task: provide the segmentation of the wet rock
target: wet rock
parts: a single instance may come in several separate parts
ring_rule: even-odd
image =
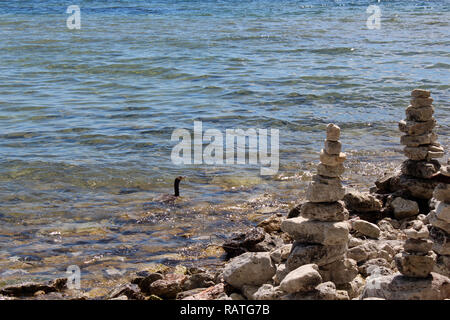
[[[290,218],[294,218],[299,216],[301,211],[301,207],[303,206],[303,203],[300,203],[290,210],[287,216],[288,220]]]
[[[235,288],[240,288],[244,285],[260,285],[270,280],[275,275],[276,269],[272,261],[268,252],[260,253],[245,253],[232,259],[225,267],[223,273],[224,280]]]
[[[407,200],[400,197],[397,197],[392,201],[391,206],[393,208],[395,217],[398,219],[401,219],[414,216],[418,214],[419,212],[419,208],[417,202],[411,200]]]
[[[225,284],[221,283],[204,290],[199,293],[189,296],[181,300],[214,300],[219,299],[222,297],[226,296],[225,289]]]
[[[368,193],[363,193],[356,191],[351,191],[345,195],[343,200],[347,209],[352,212],[377,212],[381,211],[382,207],[382,202],[372,195]]]
[[[141,290],[142,292],[149,293],[150,291],[150,285],[154,282],[158,280],[162,280],[164,276],[160,273],[152,273],[144,271],[137,274],[138,276],[131,281],[132,284],[137,284]]]
[[[280,232],[281,230],[281,224],[284,219],[281,215],[282,214],[275,214],[264,220],[258,224],[258,227],[263,228],[265,232],[269,233]]]
[[[226,251],[228,258],[231,258],[239,255],[245,252],[250,251],[254,246],[260,242],[264,241],[266,237],[264,230],[261,228],[253,228],[245,232],[242,232],[234,236],[230,239],[226,241],[222,246],[225,251]]]
[[[397,273],[397,274],[385,276],[381,276],[373,279],[373,282],[367,283],[361,296],[363,299],[370,297],[382,298],[388,300],[441,300],[450,298],[450,279],[437,273],[432,273],[426,278],[418,278],[412,279]]]
[[[19,284],[10,286],[4,287],[0,289],[0,295],[21,297],[22,296],[33,296],[36,292],[41,291],[47,294],[51,292],[56,292],[57,290],[55,287],[49,284],[45,284],[34,282],[27,282]]]
[[[155,295],[164,299],[175,299],[177,294],[183,291],[183,284],[187,277],[184,275],[170,274],[163,277],[165,279],[157,280],[150,284],[148,293]]]
[[[343,256],[347,250],[347,244],[331,246],[326,246],[319,244],[310,244],[304,243],[294,242],[292,251],[291,252],[286,263],[287,270],[293,270],[303,265],[313,263],[319,266],[325,265],[333,262],[343,257]]]
[[[300,267],[292,271],[281,281],[280,285],[280,289],[288,293],[305,292],[310,291],[322,282],[322,278],[318,270],[318,266],[314,264],[308,264]]]
[[[380,235],[380,230],[378,226],[367,221],[363,220],[353,220],[352,225],[353,229],[361,234],[374,239],[378,239]]]
[[[200,288],[207,288],[215,285],[214,278],[215,277],[211,274],[205,273],[197,273],[192,275],[185,281],[184,282],[182,287],[184,291],[193,290],[191,289]]]
[[[123,284],[118,286],[111,291],[108,296],[108,299],[116,299],[120,297],[124,296],[128,299],[139,300],[145,300],[145,297],[141,292],[138,286],[134,284]]]

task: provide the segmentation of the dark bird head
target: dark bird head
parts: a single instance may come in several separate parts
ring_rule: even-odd
[[[174,185],[174,196],[177,197],[180,195],[179,190],[179,185],[182,179],[183,181],[184,177],[183,176],[179,176],[175,178]]]

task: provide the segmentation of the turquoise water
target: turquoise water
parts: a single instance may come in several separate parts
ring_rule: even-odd
[[[386,169],[390,169],[403,159],[396,122],[402,118],[409,101],[409,92],[416,87],[431,89],[435,102],[439,141],[449,149],[450,3],[446,1],[174,1],[1,1],[0,6],[0,262],[0,271],[14,277],[20,274],[54,275],[71,263],[90,266],[86,261],[120,261],[130,263],[176,259],[181,247],[190,246],[195,253],[220,240],[236,227],[253,223],[254,214],[263,216],[274,211],[284,211],[300,197],[317,161],[327,123],[334,122],[341,126],[344,149],[348,154],[346,184],[366,188]],[[204,129],[271,128],[280,130],[280,169],[276,176],[259,176],[259,166],[216,166],[200,165],[176,166],[170,161],[172,132],[180,127],[193,131],[194,120],[202,121]],[[181,186],[183,200],[174,207],[155,204],[151,199],[172,191],[173,178],[179,175],[188,176]],[[73,3],[81,7],[81,30],[68,30],[66,8]],[[382,13],[380,30],[369,30],[366,25],[368,5],[378,4]]]

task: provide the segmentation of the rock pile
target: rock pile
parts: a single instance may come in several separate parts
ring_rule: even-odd
[[[342,185],[340,177],[344,172],[343,163],[347,156],[341,152],[340,127],[330,123],[327,127],[327,137],[325,141],[325,146],[320,155],[320,163],[318,167],[318,174],[314,176],[307,191],[307,202],[302,204],[299,217],[284,220],[280,228],[295,240],[286,263],[286,268],[288,272],[292,271],[304,265],[315,263],[319,267],[318,271],[324,281],[331,281],[338,285],[350,282],[358,273],[356,262],[346,258],[349,236],[349,229],[347,221],[349,215],[343,200],[345,193],[345,189]]]
[[[439,264],[442,265],[443,273],[449,276],[450,264],[450,190],[450,183],[439,183],[434,191],[433,196],[437,203],[435,210],[431,211],[428,216],[428,220],[432,226],[431,231],[431,237],[434,243],[433,245],[433,249],[439,256]],[[441,174],[446,177],[450,177],[450,164],[441,168]]]
[[[405,251],[396,255],[395,259],[398,270],[405,276],[419,278],[426,278],[432,271],[436,261],[436,254],[431,250],[433,243],[429,238],[429,232],[427,227],[421,220],[416,220],[412,222],[411,227],[403,230],[407,237],[404,246]]]

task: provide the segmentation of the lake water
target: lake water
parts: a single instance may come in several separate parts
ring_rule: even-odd
[[[52,278],[64,272],[69,264],[79,265],[85,279],[107,280],[119,272],[148,267],[151,263],[183,261],[201,263],[216,263],[221,252],[215,246],[233,230],[256,222],[273,212],[284,212],[301,198],[317,163],[326,125],[331,121],[341,126],[343,147],[348,156],[345,184],[366,190],[386,170],[391,170],[403,159],[397,125],[409,103],[409,92],[416,87],[431,89],[435,103],[439,140],[448,150],[450,139],[449,73],[450,69],[450,3],[446,1],[141,1],[31,1],[1,1],[0,7],[0,277],[3,282],[40,278]],[[260,176],[260,165],[173,165],[170,155],[176,142],[170,141],[173,130],[183,128],[193,131],[194,121],[202,121],[204,129],[272,128],[280,131],[280,168],[275,176]],[[182,199],[173,207],[151,201],[161,194],[172,192],[173,178],[179,175],[188,177],[181,185]],[[68,5],[79,5],[81,10],[81,30],[69,30],[66,25]],[[378,5],[381,11],[380,29],[370,29],[366,26],[368,5]]]

